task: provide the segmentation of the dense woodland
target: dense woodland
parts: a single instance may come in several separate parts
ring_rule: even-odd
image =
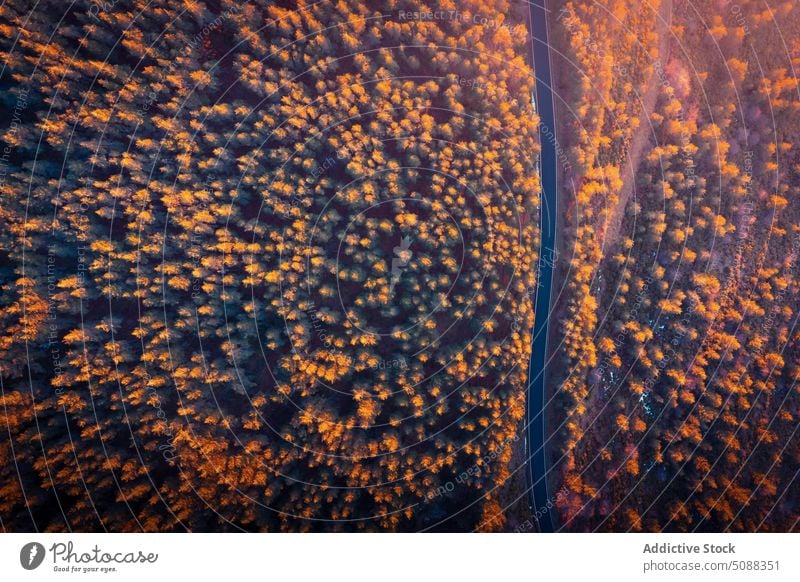
[[[799,292],[800,228],[797,130],[800,125],[800,95],[795,75],[800,64],[800,9],[792,2],[703,0],[593,1],[574,0],[557,4],[555,32],[563,144],[569,158],[562,175],[570,206],[566,211],[557,359],[563,371],[551,419],[555,443],[553,480],[569,491],[558,502],[562,528],[574,531],[789,531],[798,529],[800,442],[797,432],[800,410]]]
[[[526,392],[539,247],[538,120],[533,108],[526,2],[451,0],[429,6],[407,1],[167,0],[69,3],[10,0],[0,5],[0,139],[0,431],[0,527],[4,531],[535,531],[526,476]],[[800,125],[800,8],[788,0],[548,0],[558,126],[542,133],[557,137],[560,191],[555,314],[551,327],[546,420],[550,487],[557,528],[566,531],[792,531],[800,517],[800,393],[800,221],[797,129]]]
[[[511,444],[519,441],[533,316],[530,297],[537,255],[538,178],[534,168],[538,150],[524,8],[504,1],[445,1],[439,6],[468,16],[432,19],[405,14],[420,7],[410,2],[345,0],[318,2],[200,0],[97,3],[10,0],[0,6],[0,91],[6,111],[0,206],[0,355],[4,437],[0,443],[0,525],[6,531],[365,530],[498,530],[506,526],[497,488],[510,476]]]

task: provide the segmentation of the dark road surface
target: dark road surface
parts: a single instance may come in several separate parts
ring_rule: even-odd
[[[553,532],[552,507],[548,509],[548,501],[552,505],[555,501],[548,492],[544,402],[548,401],[546,389],[547,371],[546,367],[547,343],[555,261],[557,213],[557,178],[554,109],[546,12],[546,0],[530,0],[530,31],[532,38],[533,62],[536,80],[535,87],[535,104],[540,120],[540,131],[541,154],[539,167],[542,185],[542,195],[540,213],[541,241],[535,307],[535,319],[528,379],[528,424],[527,439],[532,497],[532,511],[538,515],[538,527],[540,532]]]

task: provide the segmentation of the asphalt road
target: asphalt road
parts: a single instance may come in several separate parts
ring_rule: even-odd
[[[540,249],[538,285],[535,296],[535,319],[532,342],[532,354],[528,374],[527,451],[529,458],[532,510],[537,517],[539,532],[554,532],[552,508],[548,508],[548,501],[551,505],[555,502],[548,490],[545,421],[545,404],[548,400],[546,388],[547,372],[547,343],[555,261],[557,213],[557,169],[556,144],[553,138],[556,129],[551,76],[551,67],[548,34],[546,0],[530,0],[530,13],[533,60],[535,75],[535,102],[540,121],[540,133],[541,153],[539,164],[542,187],[542,197],[540,211],[541,245]]]

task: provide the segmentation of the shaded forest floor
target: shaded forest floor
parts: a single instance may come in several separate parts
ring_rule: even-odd
[[[656,78],[657,74],[654,69],[651,79],[647,86],[647,90],[640,101],[641,105],[640,123],[633,135],[626,159],[620,169],[627,167],[629,171],[621,173],[623,185],[620,191],[617,203],[610,213],[607,222],[601,245],[604,251],[615,244],[618,240],[626,208],[636,185],[637,170],[646,147],[649,143],[652,131],[650,117],[655,110],[660,84]],[[666,69],[670,56],[670,32],[672,20],[673,0],[662,0],[656,23],[656,29],[658,37],[659,60],[662,70]]]

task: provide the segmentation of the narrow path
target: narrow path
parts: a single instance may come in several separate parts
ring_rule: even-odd
[[[529,466],[532,513],[539,516],[537,520],[539,532],[554,532],[551,510],[547,507],[553,503],[547,487],[547,464],[544,404],[546,400],[546,361],[553,277],[555,263],[552,259],[552,251],[556,248],[557,214],[557,181],[556,130],[549,44],[546,0],[530,0],[530,27],[535,78],[536,109],[540,119],[539,129],[541,149],[539,164],[542,190],[540,209],[541,240],[535,301],[535,317],[528,380],[526,453],[529,457]]]
[[[650,116],[654,111],[661,83],[653,81],[656,74],[655,69],[651,78],[648,82],[646,92],[640,102],[641,106],[640,125],[635,131],[625,160],[620,167],[620,172],[623,184],[620,190],[617,203],[606,223],[601,245],[606,249],[615,243],[619,235],[626,208],[635,187],[637,169],[645,148],[649,142],[651,133]],[[659,52],[658,57],[662,71],[665,70],[669,59],[670,33],[672,17],[672,0],[661,0],[659,11],[656,21],[656,30],[658,37]],[[628,172],[621,171],[627,166]]]

